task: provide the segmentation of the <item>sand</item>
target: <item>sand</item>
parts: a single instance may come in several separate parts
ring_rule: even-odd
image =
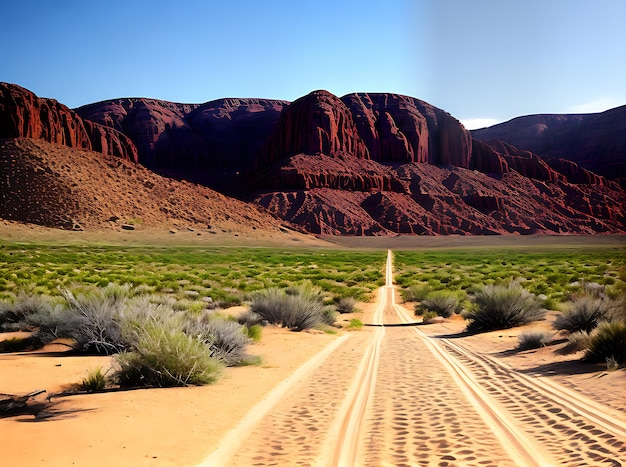
[[[367,326],[358,331],[339,331],[336,336],[322,333],[295,333],[267,326],[260,343],[251,346],[251,352],[262,357],[262,366],[226,369],[224,377],[213,386],[141,390],[75,395],[51,399],[54,404],[37,417],[27,414],[0,419],[0,437],[4,448],[0,456],[3,465],[92,466],[128,465],[173,466],[211,465],[211,455],[229,439],[235,448],[223,465],[410,465],[517,465],[532,457],[527,465],[539,465],[541,458],[551,465],[616,465],[626,459],[624,440],[608,432],[623,429],[623,421],[610,428],[611,419],[626,420],[626,371],[607,372],[604,367],[578,364],[579,355],[559,353],[563,344],[523,352],[515,351],[518,334],[531,328],[547,329],[553,316],[523,328],[459,337],[466,323],[458,318],[427,326],[401,326],[407,321],[415,321],[408,310],[394,309],[397,292],[390,287],[379,290],[377,303],[359,304],[363,311],[358,317],[367,323],[387,326]],[[109,366],[111,358],[64,356],[58,346],[36,353],[0,354],[0,393],[19,394],[45,389],[38,401],[80,380],[90,369]],[[287,380],[287,388],[255,426],[242,428],[240,423],[261,407],[268,393]],[[290,381],[290,376],[331,344],[337,346],[328,357],[317,362],[317,369]],[[597,419],[581,415],[588,407],[595,408]],[[448,354],[460,363],[457,369],[445,362]],[[524,377],[542,382],[542,386],[532,386]],[[557,383],[554,396],[546,392]],[[436,344],[441,350],[439,356],[431,346]],[[565,393],[568,401],[557,399]]]

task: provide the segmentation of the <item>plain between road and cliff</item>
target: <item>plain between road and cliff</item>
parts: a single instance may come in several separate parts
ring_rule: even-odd
[[[385,274],[386,284],[378,290],[376,305],[367,315],[371,320],[362,332],[350,333],[337,339],[269,393],[243,420],[224,437],[215,451],[199,465],[204,467],[220,465],[237,466],[380,466],[449,465],[480,466],[621,465],[626,457],[626,424],[623,415],[570,389],[541,377],[531,378],[483,353],[473,351],[449,337],[431,337],[423,332],[406,309],[396,303],[393,279],[392,252],[388,251]]]

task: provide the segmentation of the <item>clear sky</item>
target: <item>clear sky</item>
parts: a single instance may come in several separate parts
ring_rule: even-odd
[[[24,86],[42,97],[52,97],[71,107],[118,97],[148,97],[180,102],[200,103],[224,97],[260,97],[293,100],[315,89],[325,89],[339,96],[357,91],[402,93],[428,101],[474,128],[477,118],[492,123],[531,113],[595,112],[626,104],[626,0],[262,0],[3,0],[0,5],[0,80]]]

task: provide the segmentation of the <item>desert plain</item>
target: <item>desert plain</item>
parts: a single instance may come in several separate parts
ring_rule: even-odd
[[[28,412],[0,419],[2,465],[91,466],[131,465],[135,466],[362,465],[502,466],[507,465],[623,465],[626,461],[626,374],[623,369],[608,371],[605,364],[580,363],[581,353],[563,353],[564,340],[534,350],[517,350],[518,335],[529,330],[549,330],[557,312],[551,311],[540,321],[515,328],[470,335],[463,332],[467,324],[460,316],[421,326],[410,303],[403,303],[394,281],[391,254],[387,263],[379,265],[386,284],[375,292],[371,301],[358,303],[359,313],[339,315],[337,333],[297,332],[266,325],[261,341],[250,346],[250,352],[261,357],[260,365],[228,368],[218,382],[208,386],[130,390],[87,394],[61,394],[90,370],[111,365],[111,356],[66,356],[62,345],[52,344],[39,351],[0,354],[0,393],[21,395],[44,389],[34,400],[43,402],[51,395],[50,405],[37,415]],[[625,246],[623,237],[536,236],[352,239],[317,238],[296,235],[269,241],[272,247],[293,247],[295,242],[330,250],[353,248],[365,249],[502,248],[512,245],[529,249],[582,247],[592,242]],[[198,236],[190,232],[151,231],[115,232],[68,232],[4,223],[0,232],[3,240],[31,242],[136,243],[192,244],[242,242],[225,236]],[[250,246],[268,244],[267,239],[251,235],[245,240]],[[346,325],[354,317],[366,325],[353,331]],[[225,312],[240,313],[241,306]]]

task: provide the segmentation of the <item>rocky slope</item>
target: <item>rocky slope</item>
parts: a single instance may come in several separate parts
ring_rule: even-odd
[[[532,152],[547,160],[565,159],[575,162],[583,168],[609,178],[626,181],[626,106],[622,106],[601,113],[576,115],[533,115],[521,117],[488,128],[472,131],[472,136],[477,139],[488,142],[499,140]]]
[[[291,239],[301,236],[285,228],[278,219],[250,204],[224,196],[208,188],[160,176],[140,165],[118,158],[29,138],[0,138],[0,213],[2,219],[58,228],[79,230],[108,229],[136,229],[141,230],[153,228],[194,231],[194,235],[249,238],[264,237]]]
[[[337,235],[563,233],[607,233],[624,231],[626,197],[619,185],[561,157],[547,162],[534,153],[502,141],[486,143],[477,140],[451,115],[415,98],[391,94],[351,94],[339,98],[326,91],[316,91],[291,103],[264,99],[223,99],[202,104],[180,104],[148,99],[119,99],[92,104],[72,111],[54,101],[39,99],[24,89],[21,101],[14,85],[12,97],[0,101],[1,135],[40,138],[74,147],[95,148],[93,133],[127,137],[127,147],[134,149],[140,163],[154,171],[202,183],[256,204],[308,232]],[[29,116],[37,113],[39,123],[33,125]],[[124,195],[133,197],[132,187]]]

